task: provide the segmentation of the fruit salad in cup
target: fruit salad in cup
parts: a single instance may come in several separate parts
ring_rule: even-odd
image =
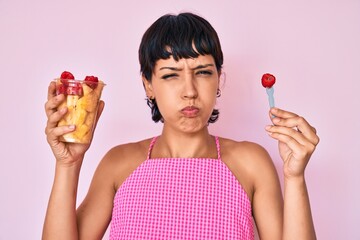
[[[56,95],[63,94],[65,95],[65,101],[57,108],[60,109],[66,107],[68,110],[65,116],[59,121],[58,126],[75,125],[75,130],[60,137],[60,140],[65,142],[84,143],[90,143],[92,136],[96,118],[100,97],[105,84],[96,77],[94,76],[88,76],[83,80],[75,80],[74,76],[70,72],[64,71],[61,75],[61,77],[54,80],[56,83]]]

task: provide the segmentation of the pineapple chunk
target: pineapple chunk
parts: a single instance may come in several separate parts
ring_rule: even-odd
[[[87,95],[91,93],[92,91],[93,93],[93,89],[88,86],[87,84],[83,83],[82,86],[84,95]]]
[[[98,103],[98,98],[95,94],[95,92],[93,92],[87,95],[84,95],[83,97],[79,99],[77,106],[79,108],[85,109],[87,112],[91,112],[95,111],[96,108]]]
[[[84,139],[87,134],[90,133],[91,133],[91,127],[90,129],[87,125],[83,124],[84,125],[80,125],[77,129],[74,134],[77,136],[75,137],[81,141],[85,141],[86,142],[88,141]]]
[[[87,114],[86,110],[78,107],[73,112],[73,114],[74,112],[72,121],[78,126],[83,125],[88,114]]]

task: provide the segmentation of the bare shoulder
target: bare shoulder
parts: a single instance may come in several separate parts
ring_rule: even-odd
[[[136,142],[134,142],[118,145],[110,149],[106,154],[104,159],[108,159],[110,161],[121,162],[129,160],[129,158],[146,157],[147,153],[151,140],[152,139],[146,139]]]
[[[245,163],[250,167],[254,166],[259,167],[259,165],[263,165],[272,164],[272,161],[268,153],[265,148],[258,144],[253,142],[245,141],[240,142],[229,139],[224,138],[220,138],[221,153],[224,159],[231,161],[235,161],[241,163],[241,162]]]
[[[222,159],[235,176],[247,193],[251,201],[252,201],[254,193],[258,186],[262,184],[267,178],[277,178],[277,173],[273,162],[265,148],[258,144],[253,142],[245,141],[236,141],[229,139],[224,138],[220,138],[220,146]]]
[[[146,160],[149,147],[151,139],[146,139],[136,142],[134,142],[118,145],[112,148],[106,153],[99,166],[99,168],[108,169],[108,171],[106,171],[113,180],[115,191],[122,183],[140,164]]]

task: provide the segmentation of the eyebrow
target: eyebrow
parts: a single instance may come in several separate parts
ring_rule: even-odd
[[[195,70],[205,68],[210,66],[214,66],[214,64],[207,64],[203,65],[199,65],[194,68],[191,68],[191,70]],[[176,71],[181,71],[182,69],[183,68],[171,67],[162,67],[158,70],[162,70],[166,69]]]

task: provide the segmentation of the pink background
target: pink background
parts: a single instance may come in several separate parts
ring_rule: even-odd
[[[0,111],[1,140],[0,183],[0,239],[40,239],[43,221],[54,172],[54,160],[46,141],[44,131],[46,120],[44,111],[48,82],[67,69],[79,78],[95,74],[108,83],[102,98],[106,101],[106,108],[99,124],[93,144],[87,155],[81,174],[78,196],[81,202],[87,190],[93,173],[99,161],[109,148],[118,144],[150,137],[160,133],[161,124],[154,124],[144,100],[145,96],[140,80],[137,51],[141,36],[147,27],[160,16],[169,12],[190,11],[200,14],[210,21],[217,30],[222,42],[225,57],[224,70],[227,76],[218,105],[221,112],[219,121],[210,127],[213,134],[240,140],[244,139],[260,143],[268,150],[281,174],[281,160],[278,155],[276,143],[265,134],[264,125],[269,124],[267,96],[259,81],[263,73],[270,72],[277,76],[278,81],[275,86],[275,99],[277,106],[285,108],[304,116],[316,127],[322,141],[308,166],[306,174],[318,239],[360,239],[359,187],[360,111],[360,81],[358,73],[360,69],[360,0],[327,1],[264,1],[154,0],[150,1],[82,0],[78,1],[16,0],[0,0],[0,68],[1,80]]]

